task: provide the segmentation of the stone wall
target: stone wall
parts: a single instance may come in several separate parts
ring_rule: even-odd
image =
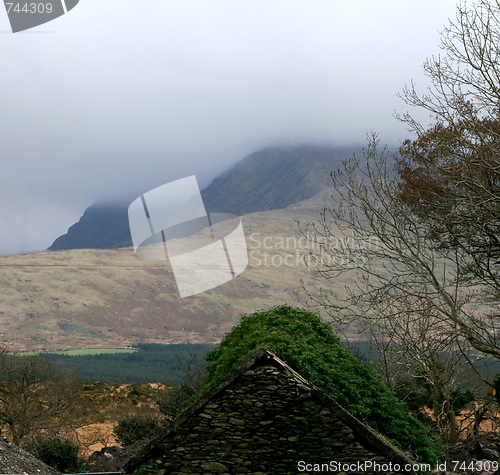
[[[365,441],[365,447],[360,443],[361,437],[341,420],[334,407],[329,407],[316,396],[317,389],[290,371],[268,363],[254,366],[239,376],[228,386],[213,397],[196,412],[171,431],[167,437],[148,454],[149,462],[142,465],[144,472],[154,472],[164,475],[207,474],[296,475],[302,473],[326,473],[322,472],[299,470],[299,460],[311,464],[329,463],[333,461],[341,463],[353,463],[370,460],[382,464],[390,462]],[[381,471],[368,471],[359,472],[367,474]]]

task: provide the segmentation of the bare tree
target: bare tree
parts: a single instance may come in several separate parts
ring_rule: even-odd
[[[309,294],[313,304],[323,307],[339,331],[356,329],[367,334],[378,347],[388,382],[404,373],[426,380],[436,394],[435,418],[445,420],[450,440],[456,439],[458,430],[450,398],[464,360],[472,363],[484,354],[500,359],[500,321],[497,307],[500,295],[500,0],[476,0],[472,5],[463,3],[458,6],[456,18],[448,23],[441,35],[442,56],[429,58],[423,65],[431,84],[426,93],[419,94],[413,82],[399,94],[406,104],[429,112],[431,124],[422,124],[409,113],[396,115],[417,138],[403,142],[395,161],[389,159],[387,149],[379,150],[377,136],[369,136],[369,146],[362,161],[354,157],[345,163],[343,169],[331,174],[334,190],[333,205],[322,212],[318,221],[303,228],[304,234],[314,241],[315,252],[309,257],[313,270],[328,279],[346,282],[345,294],[341,296],[325,290],[316,298]]]
[[[322,211],[318,222],[307,225],[303,230],[304,234],[315,241],[315,247],[321,251],[310,256],[316,272],[327,279],[337,279],[346,274],[354,274],[354,285],[347,288],[342,305],[326,291],[322,291],[320,297],[312,300],[324,307],[336,323],[343,327],[366,320],[395,318],[400,315],[413,315],[416,319],[431,311],[436,319],[446,326],[446,330],[464,339],[477,350],[500,358],[499,329],[495,319],[484,318],[485,308],[479,289],[462,283],[460,263],[455,249],[437,247],[427,237],[427,229],[410,207],[399,199],[396,192],[398,183],[394,177],[395,173],[387,161],[388,153],[386,149],[379,153],[377,136],[372,136],[365,155],[366,163],[362,164],[356,157],[344,163],[344,169],[331,174],[335,190],[334,205]]]
[[[471,360],[476,359],[479,351],[500,358],[500,328],[496,319],[488,317],[488,311],[478,289],[470,285],[463,285],[461,265],[463,257],[453,248],[436,246],[428,237],[428,229],[412,208],[398,198],[396,173],[388,160],[388,153],[386,149],[379,153],[377,136],[371,136],[363,164],[356,157],[344,163],[344,168],[331,174],[335,191],[333,206],[321,212],[319,221],[302,227],[303,234],[314,241],[313,252],[309,257],[312,270],[326,279],[353,283],[346,286],[343,297],[322,288],[319,298],[309,294],[310,301],[313,305],[322,307],[329,315],[337,331],[356,330],[372,337],[383,358],[388,382],[399,374],[424,378],[436,394],[434,412],[438,421],[445,420],[440,429],[447,440],[457,440],[459,427],[451,403],[451,392],[458,387],[460,368],[464,362],[464,354]]]
[[[458,5],[455,21],[451,19],[441,34],[441,48],[444,55],[428,59],[424,64],[424,70],[431,83],[426,94],[419,94],[413,82],[403,90],[400,96],[408,105],[429,111],[433,123],[450,124],[458,124],[470,121],[476,123],[482,118],[498,120],[500,101],[500,2],[496,0],[475,0],[469,8],[464,1]],[[417,136],[424,134],[427,126],[422,124],[407,113],[399,116]]]
[[[454,248],[458,254],[462,281],[485,286],[485,298],[500,300],[500,2],[496,0],[476,0],[470,7],[463,3],[458,6],[456,19],[450,22],[441,35],[442,56],[429,58],[423,66],[431,84],[426,94],[419,94],[413,83],[402,91],[401,97],[407,104],[430,113],[433,124],[429,128],[407,113],[398,116],[416,136],[416,140],[406,140],[401,148],[398,163],[399,182],[398,195],[427,226],[427,236],[443,247]]]
[[[208,374],[206,368],[206,362],[200,361],[196,354],[189,352],[189,356],[182,359],[177,357],[178,362],[182,370],[182,377],[180,383],[173,392],[158,400],[157,404],[161,412],[166,416],[173,419],[179,415],[185,407],[185,403],[191,398],[195,396],[202,390]]]
[[[3,349],[0,353],[0,421],[6,425],[14,443],[19,444],[41,433],[51,436],[56,435],[63,435],[67,437],[79,424],[83,425],[82,416],[83,410],[86,403],[81,396],[79,389],[79,382],[68,374],[64,368],[48,359],[38,356],[21,356],[14,354],[10,354]]]

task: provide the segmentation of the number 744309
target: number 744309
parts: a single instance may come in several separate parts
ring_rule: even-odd
[[[18,13],[40,13],[38,14],[47,13],[51,14],[52,10],[52,4],[48,3],[44,4],[45,3],[26,3],[22,6],[22,4],[18,3],[17,4],[11,3],[6,3],[7,9],[7,13],[10,13],[12,9],[12,11]]]

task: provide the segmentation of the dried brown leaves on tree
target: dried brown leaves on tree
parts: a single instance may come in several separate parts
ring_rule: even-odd
[[[434,57],[426,61],[424,68],[431,85],[427,94],[419,95],[414,84],[403,90],[401,97],[408,105],[429,111],[434,124],[427,128],[408,113],[398,116],[418,138],[414,140],[406,140],[401,147],[397,165],[400,181],[398,190],[399,196],[428,226],[428,236],[441,246],[455,249],[461,256],[461,271],[463,283],[485,285],[485,297],[499,301],[500,295],[500,1],[478,0],[469,7],[465,4],[459,5],[456,19],[451,21],[442,34],[443,56]]]

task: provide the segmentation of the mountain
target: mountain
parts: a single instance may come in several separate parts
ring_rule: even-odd
[[[239,162],[232,168],[213,180],[209,186],[201,192],[206,208],[210,212],[224,212],[240,215],[261,211],[284,209],[296,203],[313,198],[318,193],[325,188],[328,178],[325,170],[329,171],[338,168],[342,159],[349,155],[349,150],[327,147],[302,146],[286,148],[269,148],[253,153]]]
[[[47,250],[82,249],[88,248],[101,249],[109,249],[127,247],[132,246],[131,237],[128,222],[128,205],[95,203],[86,209],[83,215],[78,222],[70,227],[67,233],[57,238]]]
[[[297,221],[304,226],[319,219],[318,210],[331,204],[332,189],[327,186],[329,178],[325,170],[334,170],[339,167],[341,159],[349,157],[353,150],[313,147],[268,148],[250,155],[213,181],[202,193],[207,210],[240,214],[248,252],[248,266],[240,275],[228,282],[205,292],[181,299],[170,261],[150,261],[137,258],[130,244],[127,210],[128,204],[116,205],[96,203],[87,209],[81,219],[50,247],[60,252],[46,251],[0,257],[0,337],[7,341],[11,350],[33,350],[67,348],[106,348],[123,347],[141,342],[182,343],[216,343],[239,322],[241,315],[281,304],[302,305],[309,301],[301,290],[304,285],[314,298],[319,298],[320,289],[327,284],[334,300],[344,297],[346,285],[354,285],[353,277],[326,281],[306,267],[308,252],[307,242],[300,230]]]
[[[327,186],[328,177],[326,172],[340,167],[341,160],[352,155],[352,148],[342,148],[310,146],[299,146],[295,147],[276,147],[264,149],[247,156],[233,167],[216,178],[201,193],[208,213],[221,212],[243,215],[255,212],[282,209],[302,203],[310,203],[306,207],[317,207],[319,200],[314,197],[321,197],[320,202],[331,193]],[[132,246],[128,222],[128,203],[109,205],[101,203],[96,203],[86,209],[79,222],[70,227],[67,233],[57,238],[47,250],[82,249],[111,249]]]

